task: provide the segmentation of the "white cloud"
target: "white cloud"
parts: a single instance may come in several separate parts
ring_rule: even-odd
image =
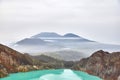
[[[0,5],[0,35],[1,41],[5,41],[9,39],[11,39],[11,41],[23,38],[31,35],[37,33],[44,31],[53,31],[61,33],[70,32],[74,32],[91,39],[94,39],[98,41],[105,42],[114,43],[118,43],[120,40],[117,36],[120,25],[120,8],[118,0],[1,0]],[[6,33],[8,33],[8,34],[4,36],[2,35]],[[16,36],[11,38],[10,36]],[[117,39],[114,38],[116,37]]]

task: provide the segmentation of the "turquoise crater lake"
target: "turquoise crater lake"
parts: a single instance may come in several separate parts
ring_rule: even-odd
[[[103,80],[98,77],[90,75],[84,72],[76,71],[68,69],[59,69],[57,70],[45,70],[33,71],[29,72],[19,73],[10,74],[8,77],[2,78],[0,80]]]

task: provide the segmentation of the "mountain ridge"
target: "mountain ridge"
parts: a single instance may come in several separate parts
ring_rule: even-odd
[[[103,50],[112,51],[110,52],[115,51],[119,51],[120,47],[120,44],[119,46],[117,45],[113,45],[101,43],[87,39],[75,34],[71,33],[67,33],[64,35],[60,35],[54,32],[44,32],[46,33],[42,32],[44,33],[39,33],[43,35],[42,36],[41,38],[38,33],[37,35],[39,35],[35,37],[36,38],[32,37],[25,39],[19,41],[12,45],[11,46],[12,48],[22,52],[28,53],[32,53],[47,52],[53,52],[67,49],[72,50],[76,50],[83,53],[88,54],[101,49]],[[48,37],[48,34],[52,34],[51,38],[49,35]],[[43,36],[44,34],[47,36]],[[54,37],[52,36],[55,35]],[[57,34],[57,38],[56,36]]]
[[[80,38],[83,38],[78,35],[73,33],[67,33],[63,35],[53,32],[42,32],[40,33],[35,35],[30,38],[36,38],[49,37],[54,37],[52,38],[57,37],[62,38],[67,37],[65,38],[69,37],[73,37]]]
[[[45,37],[63,37],[57,33],[53,32],[42,32],[33,36],[32,37],[32,38],[36,38]]]
[[[53,58],[54,58],[65,61],[78,61],[84,57],[85,57],[84,53],[76,51],[70,50],[62,50],[60,51],[50,52],[46,53],[48,52],[42,53],[40,54],[44,55],[49,56]]]
[[[23,45],[21,44],[28,45],[37,45],[42,44],[46,44],[46,42],[44,40],[40,39],[27,38],[24,39],[20,41],[16,42],[16,44],[18,44]]]
[[[25,55],[23,55],[23,54],[12,49],[4,45],[0,44],[0,74],[1,72],[0,77],[2,77],[6,76],[10,73],[17,72],[23,70],[24,72],[24,69],[23,68],[19,69],[20,66],[25,65],[32,65],[32,62],[29,62],[28,59],[31,60],[30,58],[26,59]]]
[[[62,36],[64,37],[74,37],[79,38],[81,37],[77,35],[72,33],[66,33],[66,34]]]
[[[94,52],[90,57],[84,58],[78,62],[77,63],[77,64],[73,66],[73,69],[87,72],[87,73],[101,77],[103,80],[119,80],[120,74],[120,52],[113,52],[111,53],[101,50]]]

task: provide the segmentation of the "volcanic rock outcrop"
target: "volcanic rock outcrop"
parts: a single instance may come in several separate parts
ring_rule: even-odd
[[[116,52],[110,53],[100,50],[101,51],[98,51],[92,54],[90,57],[86,58],[83,59],[76,63],[78,64],[74,65],[73,69],[78,70],[84,71],[90,74],[98,76],[105,80],[119,80],[120,72],[120,52]]]

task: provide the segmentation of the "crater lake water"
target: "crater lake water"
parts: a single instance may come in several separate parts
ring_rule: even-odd
[[[84,72],[71,70],[69,69],[58,69],[56,70],[42,70],[27,72],[23,72],[11,74],[7,77],[3,78],[0,79],[1,80],[103,80],[99,78],[100,77],[90,75]]]

